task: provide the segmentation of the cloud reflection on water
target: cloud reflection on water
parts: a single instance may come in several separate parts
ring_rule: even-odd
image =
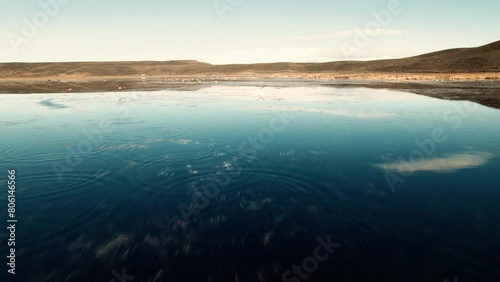
[[[421,172],[448,173],[455,172],[461,170],[475,168],[486,165],[489,160],[493,158],[493,154],[484,152],[476,152],[474,153],[452,154],[444,156],[445,157],[427,159],[421,162],[410,163],[406,161],[397,161],[389,163],[375,164],[375,167],[389,171],[403,173],[423,171]]]

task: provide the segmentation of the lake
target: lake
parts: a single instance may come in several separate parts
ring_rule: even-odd
[[[7,254],[7,170],[16,171],[16,281],[364,281],[461,281],[499,282],[500,242],[500,111],[469,102],[440,100],[398,91],[362,88],[296,87],[265,87],[220,85],[193,91],[123,92],[105,93],[0,95],[0,186],[2,228],[0,252],[5,265]],[[15,281],[2,268],[1,281]]]

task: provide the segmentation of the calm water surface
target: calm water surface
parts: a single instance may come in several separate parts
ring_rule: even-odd
[[[499,281],[500,242],[500,111],[471,103],[444,101],[396,91],[315,87],[267,88],[218,86],[191,92],[162,91],[158,92],[30,95],[0,95],[0,190],[2,224],[6,225],[7,169],[17,170],[17,251],[16,280],[6,275],[6,230],[1,228],[2,281],[118,281],[116,274],[126,273],[128,281],[441,281]]]

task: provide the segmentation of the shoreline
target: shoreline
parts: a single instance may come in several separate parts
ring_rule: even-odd
[[[263,72],[245,72],[229,74],[223,73],[195,73],[189,74],[145,75],[148,81],[176,79],[178,80],[187,79],[224,80],[260,80],[271,79],[332,80],[357,80],[384,81],[388,80],[395,81],[434,81],[438,80],[449,81],[455,81],[500,80],[500,72],[462,73],[393,73],[389,72],[385,73],[376,73],[372,72],[360,73],[339,72],[335,73],[320,72],[316,73],[292,72],[269,73]],[[25,82],[34,81],[45,81],[49,80],[56,81],[88,81],[111,80],[124,80],[141,81],[141,76],[137,75],[113,75],[93,76],[84,74],[74,75],[61,74],[61,75],[53,75],[27,76],[23,75],[12,77],[0,77],[0,83],[8,81],[21,81]]]
[[[298,86],[317,86],[338,88],[353,87],[362,87],[376,89],[388,89],[413,93],[430,97],[449,100],[466,100],[493,108],[500,109],[500,73],[460,73],[455,74],[443,73],[423,74],[377,73],[348,74],[330,73],[313,74],[283,73],[278,74],[268,73],[242,73],[230,75],[210,74],[140,77],[135,75],[123,76],[55,76],[33,77],[0,78],[0,94],[53,94],[103,92],[156,91],[164,90],[195,91],[208,87],[219,85],[229,86],[233,85],[281,87]]]

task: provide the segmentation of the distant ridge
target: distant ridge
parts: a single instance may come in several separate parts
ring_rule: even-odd
[[[274,72],[295,71],[307,73],[315,72],[362,73],[366,72],[377,73],[464,73],[487,72],[500,72],[500,40],[493,43],[479,47],[473,48],[462,48],[445,50],[408,58],[370,61],[343,61],[323,63],[284,63],[264,64],[242,65],[231,65],[215,66],[217,70],[222,72],[233,71],[269,71]]]
[[[213,65],[191,60],[183,60],[159,62],[153,61],[123,62],[76,62],[54,63],[0,63],[0,78],[28,78],[61,76],[92,77],[127,76],[134,76],[144,74],[152,76],[199,75],[236,75],[242,73],[268,74],[319,73],[454,73],[467,73],[500,72],[500,40],[486,45],[474,48],[462,48],[445,50],[408,58],[371,61],[344,61],[321,63],[280,63],[246,64]]]

